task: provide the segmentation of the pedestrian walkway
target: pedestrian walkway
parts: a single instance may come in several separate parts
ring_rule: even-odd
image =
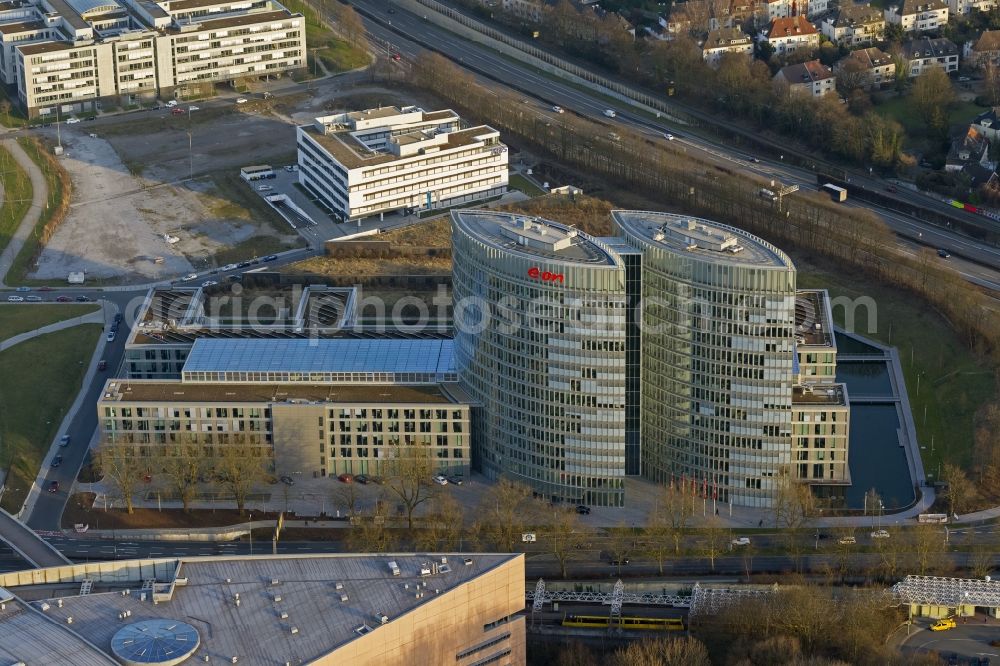
[[[31,206],[12,237],[8,245],[0,256],[0,286],[6,286],[7,275],[14,261],[39,219],[44,208],[48,194],[44,176],[41,170],[14,139],[5,139],[2,143],[3,147],[9,151],[17,163],[29,176],[32,187],[32,201]]]
[[[0,538],[11,546],[20,556],[33,565],[39,568],[54,567],[72,563],[45,540],[18,520],[5,511],[0,510]]]
[[[105,316],[103,308],[99,308],[91,313],[47,325],[37,329],[16,335],[0,342],[0,352],[4,351],[18,344],[43,335],[84,324],[91,323],[96,323],[104,326],[105,322]]]

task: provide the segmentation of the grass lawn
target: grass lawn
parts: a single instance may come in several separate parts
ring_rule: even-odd
[[[20,284],[30,282],[25,279],[31,263],[42,249],[44,243],[68,212],[68,201],[71,194],[71,182],[68,176],[54,160],[40,152],[46,149],[41,142],[27,138],[19,138],[18,142],[28,155],[40,168],[46,181],[48,193],[47,204],[40,216],[32,233],[28,235],[23,246],[13,262],[6,278],[7,284]],[[42,284],[46,281],[29,281],[33,284]],[[47,236],[45,228],[51,224]],[[55,284],[63,284],[60,280]]]
[[[905,292],[872,282],[860,283],[841,273],[831,273],[801,264],[797,282],[800,288],[828,288],[832,297],[845,296],[850,298],[871,297],[876,303],[877,330],[870,333],[865,308],[856,309],[855,332],[898,348],[919,439],[924,448],[922,454],[925,470],[936,478],[940,462],[954,461],[966,468],[971,464],[975,415],[978,408],[994,397],[996,390],[992,372],[963,345],[947,322],[923,302]],[[843,325],[844,308],[834,308],[833,313],[837,325]]]
[[[529,196],[539,196],[545,194],[545,192],[531,181],[520,174],[511,174],[509,178],[509,184],[510,188],[518,190]]]
[[[33,190],[30,180],[26,172],[19,166],[7,149],[0,148],[0,180],[3,190],[3,202],[0,208],[0,253],[6,248],[24,217],[30,208]]]
[[[8,473],[2,507],[13,513],[18,511],[38,473],[40,465],[68,409],[80,388],[83,373],[102,331],[102,326],[95,324],[88,324],[45,335],[28,341],[0,353],[0,375],[4,380],[0,385],[0,433],[3,445],[1,463]]]
[[[873,107],[882,116],[896,119],[911,137],[917,137],[923,134],[925,126],[910,98],[909,94],[895,97]],[[955,101],[949,113],[949,126],[969,124],[975,117],[986,109],[971,102],[961,101]]]
[[[63,304],[2,304],[0,308],[0,341],[50,324],[86,314],[97,310],[98,306],[94,304],[85,305]]]
[[[0,85],[0,103],[6,102],[10,104],[10,109],[7,113],[0,115],[0,121],[5,126],[9,128],[18,128],[26,126],[28,122],[23,110],[18,106],[16,98],[12,99],[9,95],[6,87]]]
[[[306,39],[307,49],[316,49],[315,54],[329,71],[334,74],[366,66],[371,62],[365,48],[353,46],[346,41],[339,38],[321,22],[317,12],[310,6],[300,0],[289,0],[285,4],[291,11],[301,13],[306,19]],[[308,59],[308,65],[309,73],[313,72],[313,56],[310,52]]]

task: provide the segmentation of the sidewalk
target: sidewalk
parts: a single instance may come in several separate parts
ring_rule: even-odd
[[[14,261],[39,219],[47,199],[47,187],[41,170],[14,139],[5,139],[2,146],[9,151],[22,169],[28,173],[31,182],[33,193],[31,206],[4,251],[0,256],[0,287],[5,286],[7,275]]]

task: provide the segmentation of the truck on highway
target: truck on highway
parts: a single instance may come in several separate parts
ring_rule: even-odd
[[[847,198],[847,190],[831,183],[827,183],[821,186],[821,190],[828,193],[835,202],[844,202]]]

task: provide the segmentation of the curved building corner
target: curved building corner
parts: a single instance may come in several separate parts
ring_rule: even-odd
[[[603,506],[624,506],[626,422],[625,417],[626,309],[625,268],[620,257],[605,243],[571,227],[541,219],[493,211],[463,210],[452,212],[454,302],[456,323],[455,360],[460,380],[479,406],[473,445],[473,464],[491,479],[505,476],[528,485],[536,494],[557,501]]]

